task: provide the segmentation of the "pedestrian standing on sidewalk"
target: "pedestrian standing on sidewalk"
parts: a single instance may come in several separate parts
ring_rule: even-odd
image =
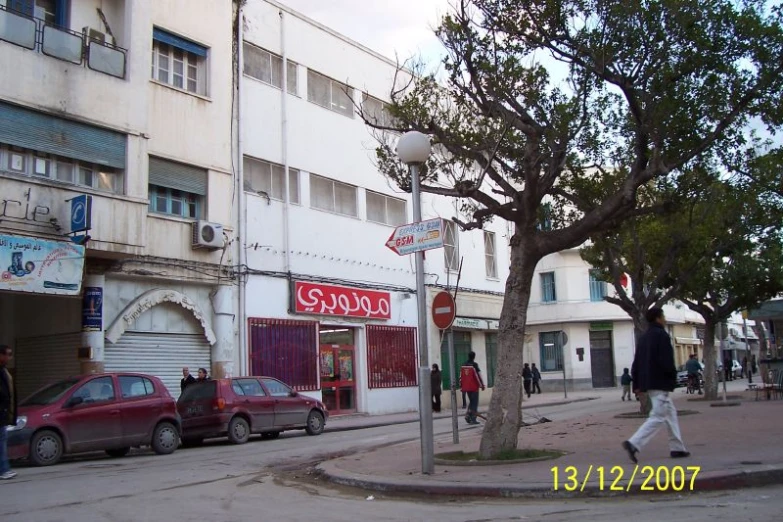
[[[432,396],[433,412],[437,413],[441,412],[441,401],[442,387],[441,372],[437,363],[432,365],[431,380],[431,392]]]
[[[541,394],[542,393],[540,385],[541,378],[541,374],[535,363],[532,363],[532,371],[533,389],[533,393]]]
[[[522,375],[523,379],[524,390],[529,399],[531,396],[531,387],[533,375],[528,363],[524,363]]]
[[[197,381],[190,372],[188,367],[183,367],[182,371],[183,377],[181,380],[181,392],[184,392],[185,388],[190,384],[191,384]]]
[[[13,479],[17,473],[11,470],[8,458],[7,445],[7,426],[15,426],[17,422],[17,398],[13,379],[7,368],[7,366],[13,354],[11,348],[5,345],[0,345],[0,480],[6,480]]]
[[[630,402],[631,398],[631,384],[633,381],[628,368],[625,368],[621,377],[621,384],[623,388],[622,400],[625,401],[626,397]]]
[[[677,379],[677,372],[674,359],[674,352],[670,337],[665,329],[666,321],[662,308],[654,307],[647,311],[646,318],[649,324],[648,330],[640,337],[631,369],[631,376],[636,388],[647,395],[652,407],[649,417],[630,439],[621,444],[634,463],[638,463],[636,455],[647,444],[663,425],[667,427],[669,434],[670,457],[675,458],[684,458],[690,455],[682,441],[676,409],[669,395],[675,388]]]
[[[479,424],[477,420],[479,399],[479,389],[485,390],[485,386],[480,374],[480,369],[478,365],[475,361],[475,352],[470,351],[468,360],[462,366],[460,370],[460,379],[462,391],[466,393],[468,397],[468,406],[465,418],[468,424]]]

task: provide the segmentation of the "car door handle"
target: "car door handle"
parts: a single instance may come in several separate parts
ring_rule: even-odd
[[[117,410],[110,410],[109,414],[112,415],[118,415],[120,414],[120,410],[116,409]]]

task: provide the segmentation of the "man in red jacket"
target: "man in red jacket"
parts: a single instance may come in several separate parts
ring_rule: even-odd
[[[468,361],[463,364],[460,370],[461,390],[467,393],[469,402],[465,418],[468,424],[479,424],[477,419],[479,396],[479,389],[486,390],[480,374],[480,370],[478,365],[475,361],[475,352],[470,351]]]

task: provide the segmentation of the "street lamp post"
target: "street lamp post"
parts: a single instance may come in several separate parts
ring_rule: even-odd
[[[421,250],[415,254],[415,269],[418,316],[418,346],[420,362],[419,375],[419,403],[422,464],[422,474],[434,474],[434,445],[432,403],[431,396],[431,370],[429,366],[429,358],[427,338],[427,314],[424,278],[424,254]],[[398,140],[397,153],[401,161],[409,166],[411,177],[411,184],[413,215],[414,222],[422,221],[420,185],[420,166],[427,161],[431,152],[431,146],[429,137],[421,133],[413,131],[406,133]]]

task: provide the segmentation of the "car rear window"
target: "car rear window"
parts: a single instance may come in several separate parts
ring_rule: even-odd
[[[178,402],[190,402],[202,400],[211,400],[215,398],[217,393],[217,381],[208,381],[201,383],[193,383],[187,386],[182,394],[179,398]]]

